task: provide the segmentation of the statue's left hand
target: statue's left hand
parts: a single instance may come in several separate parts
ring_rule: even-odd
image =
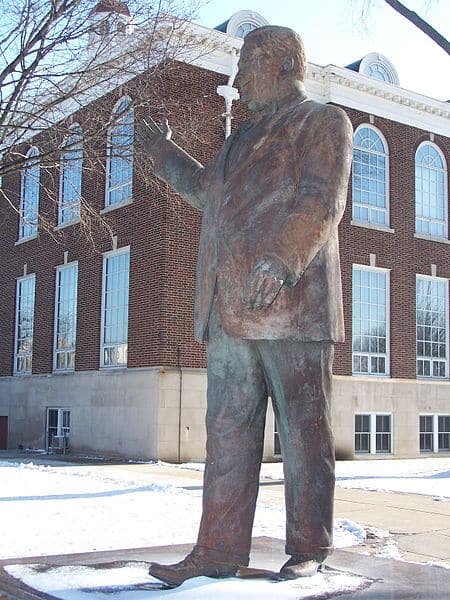
[[[247,308],[253,310],[258,310],[269,307],[274,301],[281,289],[288,276],[288,272],[285,266],[279,262],[269,259],[261,259],[257,263],[248,276],[247,283],[243,296],[244,303]]]

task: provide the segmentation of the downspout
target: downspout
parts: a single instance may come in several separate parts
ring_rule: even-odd
[[[231,59],[230,74],[226,85],[217,86],[217,94],[221,96],[225,99],[225,112],[220,116],[225,117],[225,139],[227,139],[231,133],[232,109],[232,102],[239,99],[239,92],[233,85],[236,75],[238,71],[236,49],[232,47],[231,54]]]
[[[181,366],[181,349],[179,345],[177,347],[177,365],[179,372],[179,392],[178,415],[178,440],[177,459],[177,463],[180,464],[181,462],[181,433],[182,411],[182,396],[183,376],[183,372]]]

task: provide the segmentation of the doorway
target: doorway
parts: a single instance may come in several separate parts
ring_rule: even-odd
[[[47,446],[47,451],[63,450],[64,451],[68,449],[68,441],[70,433],[70,410],[59,408],[47,408],[47,432],[46,436]]]

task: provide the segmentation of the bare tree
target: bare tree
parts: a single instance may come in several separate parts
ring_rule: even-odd
[[[22,172],[30,165],[29,146],[38,145],[41,174],[40,185],[45,185],[45,193],[52,199],[57,210],[59,173],[62,157],[67,161],[80,159],[77,149],[79,140],[74,135],[74,122],[80,114],[83,145],[83,170],[104,168],[105,139],[116,119],[119,126],[124,117],[120,110],[115,112],[105,104],[97,103],[94,111],[85,110],[86,106],[117,89],[133,89],[127,111],[146,109],[158,110],[157,90],[164,73],[176,67],[180,59],[186,61],[212,49],[211,43],[192,34],[189,25],[197,10],[196,0],[160,0],[154,3],[130,0],[126,3],[117,0],[51,0],[0,0],[0,7],[3,17],[0,27],[0,150],[2,155],[0,174],[2,178]],[[17,196],[4,186],[0,190],[0,205],[6,203],[16,211],[20,210]],[[81,199],[86,232],[90,230],[91,218],[100,219],[88,202]],[[52,231],[55,220],[39,213],[40,226]],[[132,84],[137,78],[141,78],[138,86]]]

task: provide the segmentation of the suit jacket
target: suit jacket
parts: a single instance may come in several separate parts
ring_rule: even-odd
[[[204,211],[203,215],[196,277],[195,332],[197,341],[204,341],[213,298],[216,293],[223,329],[231,336],[249,339],[295,339],[303,341],[343,341],[344,333],[338,239],[338,225],[344,212],[351,163],[353,136],[351,124],[343,110],[334,106],[320,104],[302,97],[297,97],[254,120],[246,121],[230,136],[214,160],[204,167],[171,141],[158,140],[152,152],[156,174],[174,188],[193,206]],[[243,303],[243,293],[249,273],[261,258],[272,259],[288,268],[289,277],[271,306],[260,310],[248,310]]]

